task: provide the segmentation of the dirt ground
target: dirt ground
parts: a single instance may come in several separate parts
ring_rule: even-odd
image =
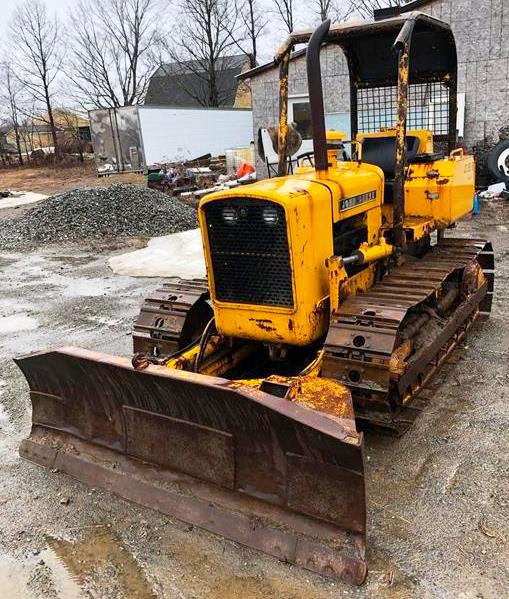
[[[50,195],[72,189],[83,187],[109,186],[118,183],[145,184],[145,178],[142,174],[130,173],[97,177],[95,163],[89,160],[82,164],[74,166],[48,167],[24,167],[20,168],[0,169],[0,189],[10,189],[16,191],[31,191]]]
[[[397,440],[372,433],[367,435],[368,543],[369,576],[364,587],[351,588],[274,559],[77,482],[62,473],[51,472],[21,460],[16,452],[20,442],[30,431],[30,409],[27,386],[11,357],[30,351],[71,344],[129,356],[131,326],[142,297],[161,282],[155,279],[137,279],[113,275],[105,263],[110,253],[61,246],[30,253],[0,254],[1,287],[0,305],[0,596],[15,599],[94,597],[103,599],[160,597],[190,599],[268,599],[383,598],[493,599],[507,596],[509,585],[509,328],[509,205],[492,203],[474,220],[463,223],[451,234],[489,238],[493,241],[497,260],[496,296],[491,320],[473,329],[450,363],[435,379],[435,398],[407,435]]]

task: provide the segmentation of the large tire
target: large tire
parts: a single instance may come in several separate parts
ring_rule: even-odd
[[[509,139],[505,139],[496,144],[488,155],[487,161],[487,165],[490,172],[496,179],[497,181],[504,182],[509,184]]]

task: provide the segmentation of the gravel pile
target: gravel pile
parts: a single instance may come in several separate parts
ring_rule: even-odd
[[[191,229],[197,227],[197,218],[195,209],[156,190],[125,184],[117,184],[110,187],[85,188],[72,190],[51,197],[25,212],[21,217],[0,221],[0,247],[21,248],[56,242],[77,242],[99,240],[111,241],[124,238],[158,236]]]

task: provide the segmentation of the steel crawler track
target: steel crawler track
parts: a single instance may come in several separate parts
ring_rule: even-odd
[[[409,259],[405,265],[397,268],[366,292],[349,298],[332,317],[326,341],[322,375],[339,380],[351,389],[357,418],[401,435],[409,428],[424,407],[430,394],[426,387],[432,376],[462,339],[465,333],[478,317],[487,315],[491,308],[494,278],[494,263],[492,245],[484,240],[444,239],[422,259]],[[404,354],[405,329],[410,318],[425,312],[436,297],[443,293],[451,275],[461,277],[466,267],[478,262],[487,280],[451,310],[446,318],[429,318],[430,338],[407,358]]]
[[[208,296],[207,279],[196,279],[194,280],[181,280],[164,284],[162,288],[155,290],[152,295],[145,299],[133,328],[133,348],[135,354],[140,353],[147,354],[151,356],[168,356],[193,339],[186,339],[184,327],[188,313],[195,304],[201,303],[201,313],[206,312],[206,300]]]

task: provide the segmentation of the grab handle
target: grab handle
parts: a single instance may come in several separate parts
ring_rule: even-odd
[[[460,159],[464,157],[464,149],[462,148],[458,148],[451,151],[449,156],[450,160],[457,159],[455,160]]]

